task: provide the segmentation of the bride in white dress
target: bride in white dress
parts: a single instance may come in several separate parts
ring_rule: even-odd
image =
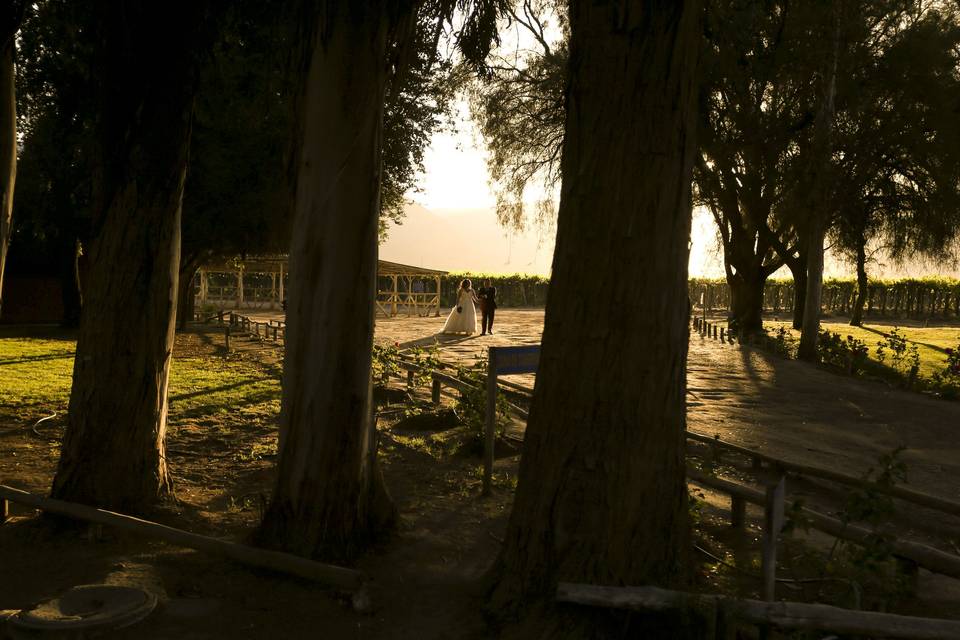
[[[462,333],[473,334],[476,330],[476,296],[469,279],[463,279],[457,293],[457,300],[447,319],[441,333],[448,334]]]

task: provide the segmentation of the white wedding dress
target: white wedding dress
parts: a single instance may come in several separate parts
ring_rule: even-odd
[[[477,324],[473,290],[458,289],[458,297],[457,302],[451,311],[442,330],[443,334],[452,333],[461,333],[472,334],[476,332]],[[463,310],[458,312],[458,306]]]

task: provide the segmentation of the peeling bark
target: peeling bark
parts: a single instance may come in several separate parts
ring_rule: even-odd
[[[695,157],[696,88],[695,74],[699,37],[697,2],[656,3],[632,2],[572,2],[568,104],[562,167],[563,182],[551,283],[547,302],[541,359],[524,445],[517,491],[503,550],[492,573],[491,610],[500,616],[526,615],[539,605],[550,608],[558,580],[602,584],[681,584],[688,578],[690,537],[684,477],[685,377],[688,331],[687,269],[692,165]],[[611,637],[610,621],[616,619],[616,638],[640,620],[579,611],[591,623],[526,627],[533,636]]]
[[[118,510],[141,511],[172,490],[164,453],[169,368],[172,355],[180,246],[181,203],[186,172],[201,16],[198,8],[176,12],[147,2],[128,1],[120,8],[101,9],[98,60],[102,104],[97,125],[99,159],[94,214],[94,236],[89,246],[90,269],[78,339],[67,427],[52,491],[52,497]]]
[[[376,463],[376,429],[373,423],[370,386],[381,179],[382,116],[387,76],[388,13],[375,1],[361,6],[333,5],[320,17],[310,47],[300,108],[302,136],[297,165],[293,240],[291,244],[278,480],[258,535],[259,543],[307,556],[346,561],[391,527],[396,515]]]

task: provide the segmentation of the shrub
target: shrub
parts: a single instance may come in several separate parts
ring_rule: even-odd
[[[920,366],[920,359],[919,350],[916,344],[910,343],[900,331],[898,327],[894,327],[878,345],[876,352],[878,361],[884,364],[889,349],[892,368],[907,377],[907,385],[911,386],[917,379]]]
[[[933,374],[931,386],[938,391],[945,397],[953,399],[960,396],[960,344],[956,347],[946,349],[946,361],[942,369]]]
[[[468,367],[459,367],[457,374],[457,378],[470,384],[469,390],[462,392],[455,408],[458,417],[463,424],[467,426],[471,434],[472,448],[482,452],[485,435],[485,426],[487,398],[486,393],[487,363],[485,359],[481,359],[475,365]],[[510,407],[502,393],[497,395],[495,434],[496,438],[503,438],[509,423],[508,411]]]
[[[843,370],[852,375],[859,373],[868,359],[868,348],[866,344],[850,335],[844,339],[840,334],[827,331],[821,329],[818,341],[818,349],[821,362]]]

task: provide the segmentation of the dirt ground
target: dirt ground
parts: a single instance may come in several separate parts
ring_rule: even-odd
[[[16,506],[13,520],[0,527],[0,609],[24,607],[78,584],[100,582],[145,585],[161,596],[161,607],[148,621],[109,636],[119,638],[479,638],[490,637],[481,612],[482,596],[479,579],[496,557],[510,507],[519,457],[501,457],[496,463],[497,480],[492,498],[479,497],[479,459],[446,451],[438,434],[403,432],[385,412],[381,421],[383,473],[402,516],[397,533],[363,558],[358,567],[371,577],[372,615],[356,614],[342,595],[299,580],[249,569],[198,553],[109,531],[96,540],[83,530],[61,529]],[[835,374],[743,347],[692,337],[689,364],[689,427],[789,460],[861,474],[894,446],[905,444],[910,487],[960,501],[960,461],[956,431],[960,426],[960,403],[950,403]],[[169,455],[179,502],[147,515],[156,520],[202,534],[243,541],[258,521],[274,478],[279,350],[268,344],[234,337],[232,354],[225,354],[217,331],[193,331],[178,335],[175,358],[230,364],[246,394],[215,397],[210,388],[184,375],[181,391],[172,386]],[[30,429],[34,422],[50,412],[41,407],[5,408],[0,401],[0,482],[40,493],[47,492],[56,462],[63,415]],[[377,341],[408,346],[438,344],[444,361],[470,362],[491,345],[537,344],[542,330],[543,310],[499,310],[495,335],[452,338],[437,337],[444,318],[394,318],[377,322]],[[923,573],[923,612],[960,616],[960,595],[954,582]],[[960,526],[919,512],[912,518],[918,536],[940,535],[938,543],[957,544]],[[722,497],[707,495],[707,526],[719,527]],[[797,496],[814,492],[814,485],[795,486]],[[753,525],[747,539],[755,543],[757,513],[752,511]],[[14,335],[17,329],[4,328],[0,337]]]

